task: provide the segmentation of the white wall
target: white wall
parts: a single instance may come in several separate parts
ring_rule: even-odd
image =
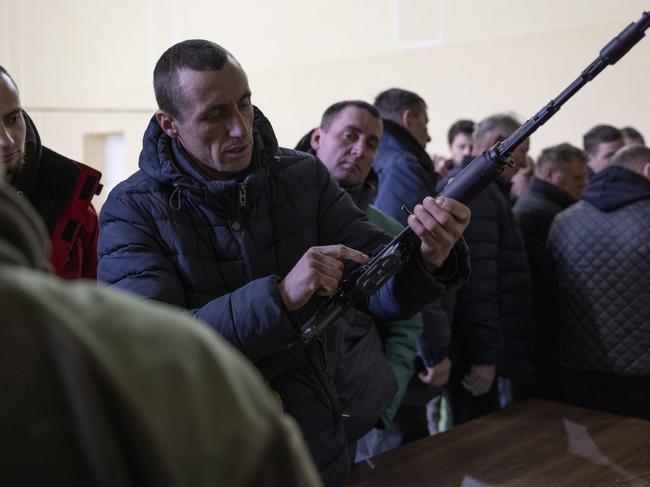
[[[74,158],[83,158],[83,134],[124,133],[126,161],[111,173],[126,175],[135,170],[143,131],[156,105],[151,84],[152,68],[160,54],[174,42],[188,38],[207,37],[232,50],[248,72],[255,102],[273,122],[281,144],[291,146],[318,121],[324,108],[345,97],[371,100],[380,91],[393,85],[413,89],[426,99],[430,108],[431,151],[446,153],[445,134],[450,123],[461,117],[479,119],[497,111],[513,111],[525,119],[556,95],[594,59],[603,45],[650,6],[647,0],[398,0],[301,0],[240,0],[233,2],[205,0],[0,0],[0,62],[13,74],[19,84],[24,105],[31,111],[46,144]],[[647,88],[650,71],[650,39],[643,39],[620,63],[605,70],[532,138],[532,154],[537,154],[543,147],[564,141],[580,144],[582,133],[595,124],[633,125],[650,138],[650,99]]]

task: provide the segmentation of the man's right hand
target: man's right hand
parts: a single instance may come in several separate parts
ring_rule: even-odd
[[[465,375],[462,384],[465,389],[471,392],[473,396],[479,396],[488,392],[495,378],[495,365],[471,365],[469,373]]]
[[[364,265],[368,260],[368,256],[361,252],[342,245],[310,247],[284,279],[278,285],[281,298],[287,310],[295,310],[305,305],[314,293],[324,296],[332,295],[338,287],[343,275],[345,261],[350,260]]]

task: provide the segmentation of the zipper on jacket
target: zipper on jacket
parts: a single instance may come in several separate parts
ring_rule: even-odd
[[[238,184],[239,188],[238,197],[239,195],[239,204],[241,208],[246,207],[247,201],[246,183],[243,183],[243,182]]]
[[[333,374],[334,370],[330,365],[328,345],[328,338],[326,332],[317,338],[317,342],[321,357],[322,375],[317,372],[317,376],[321,377],[321,382],[327,397],[329,399],[333,414],[336,422],[339,418],[344,416],[339,398],[335,386]]]

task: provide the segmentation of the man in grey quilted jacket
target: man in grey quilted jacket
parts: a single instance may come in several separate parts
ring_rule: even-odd
[[[579,202],[556,216],[551,228],[548,244],[553,264],[558,293],[556,302],[559,331],[559,363],[567,369],[566,394],[571,404],[650,420],[650,299],[650,149],[643,146],[633,146],[618,150],[607,166],[592,177]]]

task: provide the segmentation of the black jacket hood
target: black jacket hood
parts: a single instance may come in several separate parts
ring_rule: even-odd
[[[582,195],[582,199],[592,204],[602,211],[609,212],[628,205],[637,201],[646,199],[650,199],[650,182],[642,176],[634,172],[619,166],[612,166],[604,169],[594,175],[585,189]]]

